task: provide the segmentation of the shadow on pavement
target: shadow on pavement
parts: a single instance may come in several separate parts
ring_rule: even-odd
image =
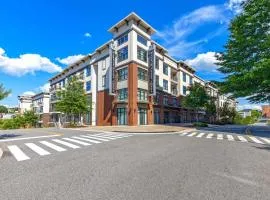
[[[266,146],[260,147],[254,146],[255,148],[263,150],[270,151],[270,146]]]
[[[22,135],[19,134],[4,134],[0,135],[0,140],[3,139],[12,138],[17,137]]]

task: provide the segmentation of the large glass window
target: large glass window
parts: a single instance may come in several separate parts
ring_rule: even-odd
[[[128,34],[125,35],[121,37],[117,40],[118,46],[119,46],[127,42],[128,40]]]
[[[86,69],[86,77],[90,76],[91,74],[91,70],[90,66],[87,66]]]
[[[187,91],[187,87],[185,86],[183,86],[183,94],[186,95]]]
[[[138,59],[143,61],[146,62],[147,62],[147,51],[142,48],[138,46],[137,47],[137,57]]]
[[[147,70],[140,68],[138,68],[138,78],[139,80],[143,80],[146,81],[147,79]]]
[[[183,72],[183,82],[186,82],[186,75],[187,77],[186,73]]]
[[[155,68],[158,69],[159,69],[159,60],[160,59],[156,58]]]
[[[86,91],[90,91],[91,89],[91,83],[92,82],[88,81],[86,83]]]
[[[193,84],[193,78],[190,76],[189,78],[190,84]]]
[[[137,97],[139,101],[147,101],[147,91],[139,88],[137,92]]]
[[[127,125],[127,115],[126,108],[117,108],[117,119],[118,125]]]
[[[156,86],[159,86],[159,76],[157,75],[155,76],[156,80]]]
[[[118,81],[122,81],[127,80],[128,76],[128,68],[126,67],[124,68],[123,68],[117,71],[118,73]]]
[[[105,87],[106,81],[106,75],[103,75],[102,78],[102,87]]]
[[[138,34],[137,35],[137,41],[146,46],[147,46],[147,40],[142,36]]]
[[[128,96],[128,93],[127,88],[122,89],[118,90],[118,100],[122,101],[127,100]]]
[[[168,91],[168,81],[167,80],[163,80],[163,89],[167,91]]]
[[[168,75],[168,66],[165,62],[163,65],[163,74]]]
[[[163,103],[164,105],[168,105],[168,97],[167,96],[163,96]]]
[[[126,46],[124,47],[119,50],[118,49],[117,56],[118,54],[117,58],[118,62],[124,61],[124,60],[128,59],[128,46]]]

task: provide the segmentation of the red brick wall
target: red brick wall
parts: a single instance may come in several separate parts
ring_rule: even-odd
[[[262,106],[262,116],[268,118],[270,118],[270,105],[264,105],[266,106]]]

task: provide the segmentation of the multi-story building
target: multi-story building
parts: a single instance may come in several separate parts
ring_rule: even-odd
[[[262,108],[262,117],[266,118],[270,118],[270,105],[263,105]]]
[[[195,82],[206,85],[205,81],[195,75],[195,71],[193,68],[182,61],[178,61],[171,57],[166,49],[150,38],[157,31],[135,13],[132,13],[111,27],[109,31],[112,35],[112,39],[97,49],[92,53],[73,64],[69,66],[62,72],[50,79],[51,105],[52,121],[59,121],[60,113],[55,110],[55,104],[58,100],[56,95],[56,91],[64,88],[68,80],[73,76],[77,76],[84,85],[86,92],[92,103],[92,110],[84,118],[84,123],[90,125],[135,125],[167,123],[182,122],[191,122],[198,118],[203,119],[204,112],[199,113],[182,107],[180,98],[188,94],[188,87]]]
[[[24,112],[32,110],[32,96],[30,95],[20,95],[22,96],[18,96],[19,108],[19,112],[20,114],[24,114]]]

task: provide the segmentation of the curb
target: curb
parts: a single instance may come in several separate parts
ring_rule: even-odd
[[[194,131],[196,129],[183,129],[185,130],[175,131],[162,131],[156,132],[152,131],[146,132],[138,132],[134,131],[136,132],[127,131],[129,132],[125,131],[111,131],[109,132],[116,133],[128,133],[133,134],[131,133],[143,135],[144,134],[167,134],[165,133],[172,134],[186,132]]]
[[[0,159],[1,159],[3,155],[3,151],[1,147],[0,149]]]

